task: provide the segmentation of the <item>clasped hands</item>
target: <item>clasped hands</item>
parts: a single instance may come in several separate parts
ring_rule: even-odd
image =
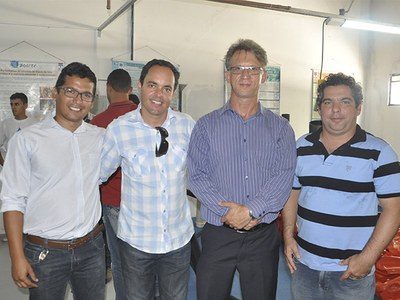
[[[228,212],[221,218],[221,221],[232,228],[236,230],[244,229],[245,230],[249,230],[260,223],[261,219],[251,219],[249,212],[249,208],[241,204],[236,203],[232,202],[218,202],[220,206],[228,208]]]

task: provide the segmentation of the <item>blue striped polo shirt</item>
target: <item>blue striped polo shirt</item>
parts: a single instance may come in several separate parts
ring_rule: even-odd
[[[378,210],[379,198],[388,198],[400,196],[400,169],[398,159],[396,154],[388,143],[364,131],[357,125],[356,132],[352,139],[337,149],[329,155],[323,145],[319,140],[321,130],[300,138],[297,143],[297,163],[293,188],[301,190],[298,202],[298,240],[301,262],[313,269],[325,271],[342,271],[348,267],[337,264],[342,260],[361,252],[371,236],[378,217]]]

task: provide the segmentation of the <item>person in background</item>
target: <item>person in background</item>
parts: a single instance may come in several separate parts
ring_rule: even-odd
[[[284,245],[287,264],[292,274],[292,292],[294,300],[319,299],[374,299],[375,290],[374,265],[382,252],[393,238],[400,225],[400,169],[398,157],[389,144],[363,130],[357,123],[357,118],[361,112],[363,98],[361,86],[350,76],[339,73],[329,75],[318,87],[317,105],[323,127],[312,133],[302,136],[297,142],[297,164],[292,192],[289,199],[282,212]],[[295,238],[296,226],[296,221],[298,225],[298,234]],[[379,215],[379,205],[382,211]]]
[[[92,108],[96,87],[96,77],[89,67],[81,63],[75,62],[63,68],[58,78],[52,95],[56,100],[56,113],[54,118],[47,118],[16,133],[9,143],[7,157],[0,178],[3,184],[0,196],[6,232],[8,238],[12,269],[12,277],[16,285],[21,288],[29,288],[30,300],[64,300],[68,282],[76,299],[105,299],[104,244],[102,233],[104,227],[101,223],[101,207],[99,187],[100,158],[105,129],[85,123],[83,119]]]
[[[112,122],[107,128],[105,141],[102,154],[101,180],[105,181],[121,165],[122,182],[121,205],[118,226],[118,234],[123,275],[127,299],[154,299],[155,289],[155,278],[158,278],[160,298],[168,300],[186,300],[190,265],[190,241],[194,231],[188,200],[186,194],[186,157],[191,132],[195,121],[184,113],[173,111],[170,107],[171,101],[178,84],[179,72],[170,62],[154,58],[143,67],[138,84],[141,101],[138,109],[127,113]]]
[[[267,55],[264,49],[252,40],[242,39],[230,46],[225,58],[225,77],[231,88],[230,100],[222,107],[202,117],[195,125],[190,142],[188,156],[188,186],[201,203],[201,215],[206,221],[201,235],[202,251],[197,267],[197,300],[229,299],[235,270],[239,271],[242,296],[246,300],[256,300],[275,299],[276,294],[280,239],[276,220],[290,193],[296,158],[294,133],[287,120],[275,114],[261,105],[258,99],[259,88],[266,80]]]
[[[37,122],[34,118],[28,117],[26,113],[26,109],[28,108],[28,100],[27,96],[23,93],[15,93],[10,96],[10,104],[13,115],[13,117],[6,119],[0,123],[0,165],[3,166],[5,157],[7,150],[7,146],[8,142],[15,133],[20,130],[24,128]]]
[[[10,104],[13,115],[13,117],[3,120],[0,124],[0,172],[3,165],[7,150],[7,146],[8,142],[15,133],[20,130],[24,128],[37,122],[34,118],[31,118],[26,115],[26,110],[28,107],[28,100],[27,96],[23,93],[14,93],[10,98]],[[3,223],[3,219],[2,214],[0,220],[1,233],[4,233]],[[8,240],[5,236],[2,239],[3,242],[7,242]],[[1,190],[1,183],[0,188]]]
[[[116,300],[125,300],[125,292],[121,268],[121,262],[117,237],[118,217],[120,209],[121,195],[121,171],[119,167],[116,172],[104,183],[100,186],[101,198],[103,209],[103,218],[106,231],[107,241],[111,256],[113,280],[116,296]],[[108,108],[103,112],[97,115],[91,120],[91,124],[105,128],[115,119],[137,108],[137,105],[133,103],[129,100],[129,95],[132,90],[132,85],[131,78],[128,72],[122,69],[116,69],[111,72],[107,79],[106,91],[109,104]]]

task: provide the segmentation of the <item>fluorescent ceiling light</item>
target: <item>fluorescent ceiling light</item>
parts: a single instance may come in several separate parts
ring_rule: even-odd
[[[400,34],[400,26],[392,24],[388,24],[369,21],[362,21],[350,19],[346,19],[342,26],[342,27],[349,28],[364,30],[380,32],[395,34]]]

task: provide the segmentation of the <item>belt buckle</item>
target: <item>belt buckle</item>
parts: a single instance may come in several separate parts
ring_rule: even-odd
[[[247,230],[245,231],[246,230],[234,229],[237,233],[244,234],[249,232]]]

